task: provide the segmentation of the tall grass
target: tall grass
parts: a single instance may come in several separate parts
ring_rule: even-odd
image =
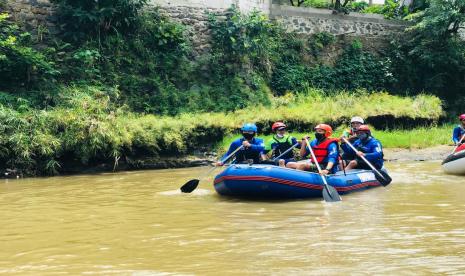
[[[396,116],[414,118],[430,118],[437,120],[442,113],[441,105],[438,98],[424,95],[413,98],[407,98],[385,94],[345,93],[334,94],[329,96],[318,90],[312,90],[297,96],[287,96],[273,99],[271,106],[256,106],[230,113],[216,113],[184,114],[174,117],[167,117],[132,113],[126,107],[114,105],[110,95],[95,87],[68,87],[63,90],[58,101],[58,105],[48,110],[24,109],[20,112],[8,107],[0,106],[0,161],[4,168],[19,168],[27,174],[55,174],[70,166],[81,165],[91,166],[97,162],[115,162],[122,157],[177,155],[185,154],[201,147],[211,148],[225,137],[234,133],[245,122],[256,122],[264,129],[269,129],[270,123],[276,120],[285,120],[288,124],[308,126],[306,129],[319,122],[344,122],[354,115],[360,115],[365,117],[389,114]],[[414,133],[411,139],[422,136]],[[395,135],[386,140],[396,140]],[[404,142],[405,146],[415,144]]]

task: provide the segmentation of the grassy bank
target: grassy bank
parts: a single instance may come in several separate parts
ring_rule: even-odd
[[[342,92],[329,95],[320,90],[309,90],[304,94],[274,98],[269,106],[256,106],[230,113],[213,113],[185,114],[174,117],[167,117],[132,113],[124,106],[116,106],[108,94],[95,87],[72,87],[64,89],[59,95],[58,106],[45,110],[37,110],[26,106],[14,107],[0,106],[0,124],[2,128],[0,135],[0,160],[4,168],[17,168],[30,175],[57,174],[70,167],[83,166],[94,166],[103,162],[117,162],[127,157],[132,159],[147,156],[178,156],[198,150],[212,150],[211,145],[219,142],[226,136],[233,134],[244,122],[256,122],[262,131],[267,132],[272,121],[283,120],[296,129],[306,130],[320,122],[330,123],[334,126],[345,125],[351,116],[357,114],[373,120],[388,115],[395,119],[407,118],[413,120],[437,122],[442,112],[440,99],[425,95],[409,98],[389,95],[385,93],[370,94],[365,92],[351,93]]]

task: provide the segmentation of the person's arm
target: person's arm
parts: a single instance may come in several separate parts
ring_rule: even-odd
[[[455,145],[456,144],[460,141],[460,127],[455,127],[457,128],[454,128],[453,132],[452,139]]]
[[[328,147],[328,154],[326,167],[322,168],[321,169],[321,174],[328,175],[332,170],[337,161],[338,157],[338,145],[335,143],[331,143]]]
[[[228,156],[235,150],[239,147],[237,140],[232,142],[228,150],[221,158],[216,164],[218,166],[223,166],[224,164],[223,160]],[[240,140],[239,143],[240,145]]]
[[[370,151],[369,153],[365,153],[364,156],[367,160],[371,162],[375,162],[377,160],[382,159],[383,155],[382,154],[382,147],[380,143],[380,142],[377,141],[370,146]]]
[[[300,156],[303,158],[307,157],[309,154],[309,152],[307,150],[306,140],[304,140],[306,139],[302,140],[302,142],[300,150]]]
[[[265,146],[263,140],[261,139],[256,139],[255,143],[250,145],[249,149],[256,152],[263,153],[264,149],[265,151]]]
[[[299,144],[295,147],[299,149],[301,148],[301,143],[299,143],[295,137],[292,137],[291,140],[292,145],[295,145],[297,143]]]
[[[344,152],[344,153],[349,155],[353,155],[356,153],[353,150],[348,144],[344,143],[345,144],[341,144],[341,148]]]

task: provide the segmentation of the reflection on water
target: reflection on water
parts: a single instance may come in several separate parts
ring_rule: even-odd
[[[216,195],[211,184],[213,176],[204,182],[191,194],[181,194],[177,188],[209,168],[198,168],[36,179],[6,180],[0,183],[0,211],[2,223],[0,230],[0,274],[34,275],[67,273],[72,274],[164,275],[175,274],[309,274],[322,275],[345,274],[465,274],[465,202],[462,196],[465,192],[465,178],[444,175],[438,162],[388,163],[394,181],[390,186],[344,196],[341,203],[326,203],[321,200],[257,202],[223,198]]]

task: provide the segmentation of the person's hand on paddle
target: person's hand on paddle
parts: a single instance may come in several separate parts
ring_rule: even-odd
[[[242,142],[243,147],[245,148],[249,148],[251,145],[249,141],[246,140]]]
[[[360,157],[364,157],[365,155],[363,152],[359,151],[358,152],[357,150],[356,155]]]
[[[328,175],[330,173],[329,170],[325,169],[323,170],[321,170],[320,173],[322,175]]]
[[[217,162],[215,162],[214,165],[218,167],[218,166],[222,166],[225,164],[223,162],[219,161]]]

